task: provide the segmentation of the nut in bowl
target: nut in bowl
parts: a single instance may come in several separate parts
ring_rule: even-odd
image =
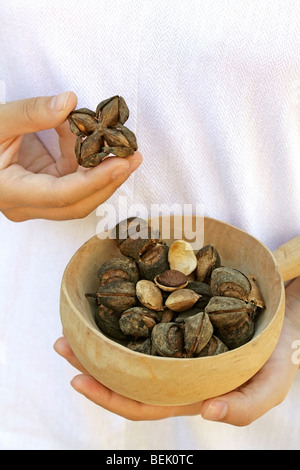
[[[104,264],[117,257],[123,258],[122,249],[128,250],[129,242],[118,243],[118,239],[92,237],[76,252],[66,267],[61,286],[61,319],[65,335],[78,359],[93,377],[117,393],[141,402],[160,405],[180,405],[192,403],[226,393],[240,386],[254,375],[269,358],[279,338],[284,314],[284,285],[275,257],[265,245],[244,231],[214,219],[204,218],[204,246],[210,245],[216,249],[224,266],[238,271],[240,280],[238,289],[240,298],[235,300],[244,317],[253,318],[253,311],[248,311],[254,303],[250,296],[252,288],[247,281],[254,274],[264,303],[259,308],[259,313],[255,319],[255,326],[247,324],[250,336],[243,345],[231,343],[229,348],[224,346],[225,339],[211,334],[212,329],[208,322],[218,311],[226,309],[226,305],[212,305],[207,309],[209,297],[208,292],[199,293],[195,290],[186,288],[198,282],[190,275],[188,286],[183,276],[158,275],[154,266],[163,274],[166,268],[165,246],[170,247],[176,240],[150,241],[145,251],[135,248],[136,263],[143,275],[143,282],[147,280],[157,287],[161,295],[154,296],[143,289],[143,301],[152,302],[151,309],[136,298],[134,304],[132,284],[136,286],[137,274],[133,265],[128,267],[129,279],[122,278],[122,269],[114,271],[112,279],[106,279],[99,290],[99,271]],[[165,300],[181,290],[172,289],[177,282],[179,289],[192,291],[195,303],[201,300],[204,304],[198,309],[205,312],[186,319],[183,311],[176,312],[176,317],[182,319],[174,322],[168,308],[164,308]],[[116,319],[110,321],[111,331],[105,334],[99,329],[99,303],[87,297],[87,293],[98,293],[100,289],[100,303],[126,299],[130,306],[117,307]],[[151,330],[158,338],[153,356],[147,344],[136,351],[133,330],[139,324],[138,332],[145,335],[145,341],[137,341],[145,344]],[[221,272],[214,278],[215,300],[221,298],[219,289],[232,289],[231,272]],[[204,326],[205,334],[200,339],[205,343],[195,342],[195,331]],[[119,330],[120,318],[124,314],[120,337],[112,339],[115,330]],[[146,276],[152,277],[165,288],[171,287],[171,291],[161,289]],[[125,340],[128,327],[132,337],[130,346]],[[173,338],[173,343],[164,342],[162,352],[161,338]],[[143,328],[136,319],[136,313],[143,316]],[[102,325],[106,316],[101,311]],[[148,263],[150,258],[156,262]],[[175,353],[170,355],[172,347]],[[125,291],[120,290],[121,284]]]

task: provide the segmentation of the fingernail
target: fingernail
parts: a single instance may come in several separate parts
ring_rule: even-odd
[[[135,171],[140,165],[142,162],[142,158],[137,158],[135,159],[134,159],[130,161],[129,172],[131,173]]]
[[[70,385],[77,391],[79,391],[78,383],[78,379],[76,378],[79,376],[76,376],[71,380]]]
[[[113,180],[114,179],[115,179],[122,176],[128,175],[129,164],[127,162],[127,166],[126,164],[121,165],[115,169],[111,176]]]
[[[70,94],[70,92],[64,92],[60,94],[56,96],[55,96],[51,99],[50,106],[52,112],[56,113],[64,111],[65,108]]]
[[[228,405],[226,402],[218,400],[213,400],[208,407],[203,416],[203,418],[207,420],[218,421],[224,419],[227,414],[228,410]]]

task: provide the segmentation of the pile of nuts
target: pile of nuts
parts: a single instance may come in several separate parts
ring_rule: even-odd
[[[258,310],[264,308],[264,301],[254,276],[246,275],[234,268],[222,266],[220,255],[214,246],[206,245],[196,253],[186,240],[175,240],[169,248],[159,237],[158,232],[154,238],[147,221],[139,218],[131,218],[120,222],[115,228],[115,240],[121,255],[105,262],[98,270],[99,286],[95,294],[85,294],[96,298],[97,308],[95,319],[96,325],[104,334],[135,351],[151,355],[180,358],[190,358],[216,355],[239,347],[252,339],[255,328],[255,320]],[[140,238],[130,236],[128,229],[134,227]]]

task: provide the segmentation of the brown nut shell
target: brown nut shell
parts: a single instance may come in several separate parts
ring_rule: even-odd
[[[115,227],[113,234],[117,245],[124,256],[129,256],[137,260],[138,260],[141,254],[146,251],[147,247],[159,242],[159,234],[158,230],[153,230],[147,220],[136,217],[130,217],[119,222]]]
[[[216,334],[227,347],[231,350],[241,346],[245,344],[251,340],[254,334],[255,330],[255,324],[252,318],[246,315],[244,318],[237,321],[235,323],[216,330]]]
[[[188,285],[188,277],[180,271],[176,270],[171,270],[171,269],[163,272],[157,275],[154,279],[155,284],[162,290],[168,292],[172,292],[176,290],[184,288]]]
[[[151,310],[158,311],[163,311],[163,300],[162,293],[158,287],[152,281],[148,280],[140,280],[136,285],[136,295],[141,304],[147,308]]]
[[[129,308],[133,307],[136,303],[135,290],[135,284],[131,282],[127,281],[113,281],[109,283],[99,287],[96,296],[98,304],[102,304],[112,309],[118,313],[121,313]]]
[[[147,245],[146,248],[137,259],[137,263],[139,271],[141,278],[153,281],[157,275],[164,271],[168,269],[168,253],[169,247],[164,244],[155,242]]]
[[[100,285],[103,285],[114,280],[124,280],[129,281],[135,283],[139,280],[139,272],[136,264],[133,259],[129,258],[114,257],[102,264],[97,273],[98,278],[100,282]]]
[[[182,312],[189,309],[193,307],[195,303],[199,300],[200,296],[192,290],[188,289],[180,289],[176,290],[169,295],[165,302],[165,306],[171,310],[178,312]]]
[[[247,276],[238,270],[233,268],[227,267],[221,267],[214,269],[211,275],[211,281],[210,285],[213,296],[219,296],[234,297],[243,300],[247,300],[249,294],[251,290],[251,284]]]
[[[95,314],[95,322],[99,329],[105,334],[110,337],[114,339],[123,340],[127,338],[122,331],[119,324],[119,314],[113,310],[103,305],[99,305],[99,306]]]
[[[142,353],[144,354],[151,355],[151,338],[144,338],[140,339],[137,339],[129,342],[127,345],[128,348],[136,352]]]
[[[229,325],[234,324],[241,319],[248,317],[253,318],[255,310],[255,305],[252,303],[245,302],[239,299],[231,297],[213,296],[205,308],[205,312],[208,313],[211,321],[216,328],[220,328],[225,327]]]
[[[220,267],[221,263],[220,256],[217,250],[214,246],[210,245],[206,245],[199,250],[196,255],[197,260],[196,277],[197,281],[204,282],[209,282],[210,277],[213,270]]]
[[[182,327],[175,323],[171,322],[169,323],[160,323],[155,326],[152,331],[151,337],[152,343],[152,354],[168,357],[181,357],[183,353],[183,334]]]
[[[129,335],[136,338],[145,337],[150,337],[153,328],[159,320],[158,315],[154,312],[146,308],[140,307],[134,307],[123,312],[121,316],[119,321],[120,327],[122,331],[125,335]]]
[[[217,336],[213,335],[210,340],[205,347],[201,350],[199,354],[197,354],[197,357],[202,357],[215,356],[223,353],[228,351],[228,348]]]
[[[255,303],[257,307],[261,308],[265,308],[265,303],[256,278],[254,275],[249,275],[247,276],[251,284],[251,290],[248,295],[248,299],[247,297],[248,302],[252,302],[251,301]]]
[[[184,331],[184,343],[187,354],[190,358],[194,355],[198,355],[203,348],[207,345],[213,334],[213,326],[210,321],[208,314],[200,312],[197,314],[187,318],[185,322]]]
[[[168,258],[170,266],[170,269],[179,271],[187,275],[191,274],[195,270],[197,266],[197,260],[194,252],[192,247],[190,243],[184,240],[175,240],[171,245],[169,251]]]

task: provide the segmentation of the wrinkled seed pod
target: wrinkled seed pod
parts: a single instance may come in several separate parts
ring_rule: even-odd
[[[99,305],[99,306],[95,314],[95,322],[98,328],[105,334],[112,338],[120,340],[127,339],[121,330],[119,323],[119,315],[113,310],[103,305]]]
[[[200,352],[197,356],[198,357],[202,357],[215,356],[223,353],[228,351],[228,348],[217,336],[213,335],[210,340],[207,344]]]
[[[168,269],[168,255],[169,247],[164,244],[155,242],[154,244],[149,244],[144,252],[138,257],[137,262],[138,267],[141,278],[153,281],[156,276],[160,273]]]
[[[221,340],[230,350],[235,349],[245,344],[251,340],[254,334],[255,328],[254,320],[250,316],[246,316],[238,320],[237,320],[235,324],[232,324],[216,329],[216,334]]]
[[[68,119],[71,131],[78,136],[81,136],[82,134],[87,135],[93,133],[98,123],[97,119],[95,117],[95,113],[87,108],[83,108],[72,111],[68,116]]]
[[[147,221],[140,218],[132,217],[122,221],[115,226],[114,233],[115,241],[121,252],[125,256],[129,256],[138,261],[139,256],[150,246],[159,241],[159,234],[157,230],[152,230],[151,227]]]
[[[161,356],[168,357],[181,357],[183,353],[183,333],[181,325],[172,322],[167,323],[160,323],[155,326],[152,331],[151,337],[152,343],[152,354],[157,354]]]
[[[151,310],[158,311],[163,311],[163,299],[162,294],[159,288],[152,281],[148,280],[140,280],[136,285],[136,295],[141,304],[147,308]]]
[[[212,271],[217,268],[220,267],[221,263],[220,256],[218,252],[214,246],[210,245],[206,245],[199,250],[196,254],[197,262],[196,275],[197,281],[204,282],[208,282],[210,278]]]
[[[136,264],[134,260],[130,258],[125,258],[115,257],[105,262],[99,269],[97,274],[101,286],[109,282],[116,280],[125,280],[130,282],[135,283],[139,280],[139,272]]]
[[[187,354],[190,358],[191,356],[199,354],[201,350],[205,347],[211,338],[213,334],[213,326],[210,321],[208,314],[201,312],[197,314],[187,318],[185,322],[184,331],[184,343]]]
[[[132,282],[126,281],[113,281],[109,283],[99,287],[96,295],[98,304],[102,304],[120,313],[135,305],[136,301],[135,292],[135,286]]]
[[[234,349],[246,343],[252,339],[254,332],[254,316],[256,308],[255,304],[251,302],[249,303],[233,297],[213,297],[205,309],[205,312],[209,314],[210,319],[215,329],[215,333],[229,349]]]
[[[175,240],[171,245],[169,251],[168,258],[170,266],[170,269],[179,271],[186,275],[190,274],[196,269],[197,265],[197,260],[194,252],[192,248],[191,244],[184,240]]]
[[[121,329],[124,334],[132,336],[136,338],[143,337],[150,337],[152,329],[156,324],[158,320],[158,315],[154,312],[146,308],[140,307],[134,307],[123,312],[119,320]]]
[[[193,307],[187,310],[176,314],[176,316],[174,320],[177,323],[181,323],[185,322],[187,318],[195,315],[201,312],[201,309],[200,309],[196,307]]]
[[[219,296],[234,297],[243,300],[247,300],[249,294],[251,290],[251,284],[247,276],[238,270],[233,268],[227,267],[221,267],[214,269],[211,275],[211,281],[210,285],[213,296]]]
[[[179,289],[186,287],[188,283],[188,279],[186,275],[179,271],[175,270],[167,270],[157,275],[154,279],[155,284],[161,289],[164,291],[168,292],[172,292]]]
[[[130,232],[133,236],[136,232],[142,232],[140,231],[148,230],[149,226],[147,221],[143,219],[136,217],[130,217],[123,220],[118,223],[115,227],[113,231],[114,238],[117,246],[120,246],[124,241],[130,237]]]
[[[144,354],[151,355],[151,338],[146,338],[148,339],[142,338],[144,339],[139,339],[132,341],[130,341],[127,345],[128,348],[136,352],[142,353]]]
[[[177,312],[181,312],[189,309],[193,307],[195,303],[199,300],[200,296],[192,290],[188,289],[180,289],[171,293],[168,297],[165,302],[165,306],[171,310]]]
[[[210,319],[212,323],[216,328],[220,328],[235,324],[242,319],[250,317],[252,320],[254,315],[255,309],[255,305],[252,303],[245,302],[239,299],[232,297],[213,296],[205,308],[205,312],[209,314]]]

